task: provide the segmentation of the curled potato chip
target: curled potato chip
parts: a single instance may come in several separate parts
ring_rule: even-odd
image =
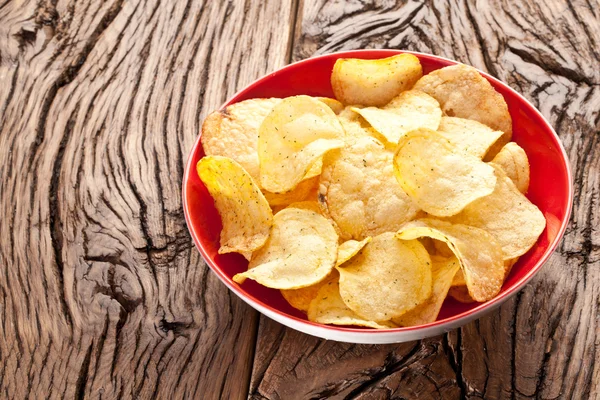
[[[524,150],[517,144],[513,142],[508,142],[492,160],[492,162],[500,167],[513,182],[517,188],[522,193],[527,193],[530,180],[530,168],[528,158]]]
[[[506,103],[502,95],[497,92],[492,86],[475,68],[462,64],[458,64],[433,71],[419,79],[412,89],[423,91],[438,100],[444,113],[449,116],[470,119],[480,122],[496,130],[505,132],[494,147],[499,150],[505,143],[509,142],[512,136],[512,120]]]
[[[418,58],[410,54],[400,54],[388,58],[372,60],[354,59],[338,59],[334,66],[331,77],[331,83],[336,99],[347,105],[383,106],[400,93],[411,88],[416,81],[422,76],[422,68]]]
[[[343,146],[344,131],[336,116],[330,108],[315,98],[301,95],[287,98],[277,105],[265,119],[259,128],[258,149],[260,164],[260,181],[263,188],[274,193],[283,193],[291,190],[304,179],[311,177],[311,167],[320,161],[323,155],[329,150]]]
[[[546,221],[541,211],[524,196],[516,187],[510,178],[504,173],[500,167],[490,163],[493,167],[497,180],[494,191],[489,195],[476,200],[463,209],[460,213],[448,218],[450,222],[468,225],[483,229],[491,234],[502,247],[504,261],[523,255],[534,245],[546,226]]]
[[[481,229],[470,226],[450,223],[433,219],[422,219],[406,223],[398,232],[397,237],[404,240],[410,240],[425,236],[446,242],[460,263],[470,295],[477,301],[487,301],[494,297],[500,290],[504,277],[504,264],[502,258],[502,250],[492,235]]]
[[[313,177],[302,181],[291,191],[284,193],[273,193],[263,190],[263,193],[268,202],[271,207],[280,206],[286,206],[292,203],[305,200],[318,185],[319,181],[318,175]]]
[[[389,321],[377,322],[368,320],[361,317],[353,311],[345,304],[340,295],[339,283],[336,279],[320,287],[317,294],[310,304],[307,314],[310,321],[325,324],[368,327],[377,329],[394,328],[397,326]]]
[[[459,286],[453,286],[449,288],[448,294],[449,296],[462,303],[472,303],[476,301],[470,296],[468,289],[466,285],[461,285]]]
[[[453,278],[452,282],[452,286],[465,286],[466,284],[466,282],[462,270],[458,270]]]
[[[320,288],[331,282],[335,282],[337,283],[339,275],[335,269],[326,277],[326,278],[319,282],[307,287],[296,289],[282,289],[281,294],[291,306],[301,311],[308,312],[309,306],[311,302],[317,295]]]
[[[370,236],[361,241],[349,240],[341,244],[338,248],[338,254],[336,263],[336,267],[341,265],[349,260],[357,254],[365,245],[369,243],[372,239]]]
[[[379,321],[386,321],[399,316],[412,309],[429,297],[432,289],[431,262],[429,255],[421,243],[416,240],[399,240],[392,232],[386,232],[373,238],[360,252],[341,267],[336,267],[340,275],[340,294],[345,304],[360,316],[368,320]]]
[[[438,130],[439,133],[443,136],[462,153],[471,155],[482,159],[486,154],[492,145],[503,135],[503,131],[495,131],[487,126],[476,121],[454,117],[442,117]]]
[[[399,142],[394,159],[394,170],[396,178],[403,190],[412,198],[415,203],[427,213],[437,216],[450,216],[456,214],[473,201],[489,194],[494,190],[496,179],[493,168],[474,156],[459,153],[442,135],[437,132],[422,128],[411,132],[402,137]]]
[[[295,289],[309,286],[321,281],[332,271],[337,257],[338,237],[334,229],[326,218],[311,210],[289,207],[278,212],[273,218],[273,224],[270,235],[264,246],[254,253],[249,265],[249,271],[234,275],[233,280],[238,283],[243,283],[247,277],[252,279],[267,287],[282,289]]]
[[[315,98],[327,105],[336,115],[341,113],[344,109],[344,105],[342,103],[335,99],[326,97],[317,97]]]
[[[429,298],[415,308],[411,310],[399,317],[392,319],[394,323],[401,326],[412,326],[430,323],[436,320],[440,310],[450,288],[453,278],[457,271],[460,271],[460,264],[458,260],[455,256],[448,258],[436,256],[432,256],[432,272],[433,286],[432,293]]]
[[[359,114],[352,110],[354,107],[348,106],[337,116],[346,134],[345,138],[347,142],[353,142],[356,138],[368,136],[381,137],[381,135],[372,128]]]
[[[434,98],[423,92],[412,90],[408,90],[400,94],[382,109],[374,107],[360,108],[353,108],[353,110],[359,114],[378,132],[389,142],[395,145],[398,143],[399,138],[408,132],[422,127],[434,130],[438,129],[442,115],[439,104]]]
[[[265,118],[282,99],[276,98],[259,98],[242,101],[229,106],[222,110],[211,113],[205,120],[202,127],[201,142],[206,155],[226,156],[235,160],[250,174],[257,184],[259,184],[259,161],[257,152],[258,134],[259,127]]]
[[[261,247],[267,240],[273,219],[272,211],[263,195],[251,177],[240,164],[229,158],[218,156],[206,156],[197,163],[197,173],[213,198],[216,207],[221,217],[223,228],[220,235],[221,246],[218,252],[222,254],[232,252],[238,252],[245,255]]]
[[[392,159],[394,155],[373,137],[362,137],[340,150],[331,153],[326,158],[320,181],[320,192],[319,201],[325,212],[335,223],[342,238],[359,240],[385,232],[394,231],[417,214],[418,208],[403,190],[394,178]]]

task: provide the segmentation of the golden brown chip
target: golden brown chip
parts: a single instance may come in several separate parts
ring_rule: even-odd
[[[389,321],[377,322],[368,320],[361,317],[349,308],[346,305],[340,296],[340,291],[338,281],[334,280],[329,282],[321,287],[316,296],[310,304],[307,315],[310,321],[325,324],[368,327],[377,329],[394,328],[397,326]]]
[[[499,166],[490,163],[494,168],[497,180],[494,191],[489,195],[476,200],[467,206],[458,214],[447,219],[454,223],[464,224],[483,229],[491,234],[502,247],[504,261],[523,255],[534,245],[546,226],[546,221],[541,211],[520,192]]]
[[[472,303],[476,301],[471,297],[467,288],[467,286],[463,285],[461,286],[453,286],[449,288],[448,294],[449,296],[462,303]]]
[[[346,105],[383,106],[403,91],[410,89],[413,85],[422,75],[422,69],[418,58],[410,54],[400,54],[388,58],[372,60],[352,59],[338,59],[335,63],[331,77],[331,83],[336,98]]]
[[[408,133],[400,139],[394,159],[394,170],[397,180],[402,188],[422,210],[436,216],[450,216],[456,214],[473,201],[489,194],[494,190],[496,179],[493,168],[474,156],[458,153],[454,147],[439,133],[428,129],[420,129]]]
[[[457,148],[460,152],[474,156],[482,159],[486,154],[492,145],[503,135],[503,131],[495,131],[487,126],[476,121],[454,117],[442,117],[438,130],[440,134],[450,141],[451,144]]]
[[[361,241],[352,240],[344,241],[338,248],[338,254],[336,263],[336,267],[342,265],[356,255],[365,245],[369,243],[372,239],[370,236]]]
[[[446,242],[460,263],[470,295],[477,301],[485,301],[489,300],[498,294],[503,282],[505,270],[502,258],[502,250],[492,235],[481,229],[470,226],[450,223],[433,219],[420,219],[420,220],[408,222],[398,232],[397,236],[401,239],[410,240],[425,236]]]
[[[452,282],[452,286],[466,286],[466,282],[462,270],[458,270],[453,278]]]
[[[447,116],[471,119],[482,123],[496,130],[504,132],[503,136],[497,141],[498,150],[512,138],[512,120],[506,103],[502,95],[497,92],[492,86],[475,68],[463,64],[459,64],[439,69],[432,72],[418,80],[412,89],[424,91],[439,101],[442,109]]]
[[[223,228],[220,235],[220,245],[219,254],[234,252],[242,253],[246,256],[263,245],[268,238],[273,219],[272,211],[263,195],[249,174],[244,170],[240,164],[229,158],[218,156],[206,156],[197,163],[197,173],[213,198],[216,207],[221,217]]]
[[[460,268],[460,263],[456,257],[447,258],[436,256],[432,256],[432,271],[433,287],[431,296],[418,306],[399,317],[392,319],[394,323],[401,326],[412,326],[425,324],[433,322],[437,319],[438,315],[452,282],[453,277]]]
[[[517,144],[513,142],[508,142],[493,159],[492,162],[500,167],[513,182],[521,193],[527,193],[530,180],[530,168],[528,158],[524,150]]]
[[[411,131],[422,127],[434,130],[438,129],[442,115],[439,103],[432,97],[420,91],[408,90],[395,97],[389,104],[382,108],[373,107],[359,108],[352,109],[359,114],[378,132],[390,143],[395,146],[401,136]]]
[[[386,232],[373,238],[358,254],[345,263],[343,267],[336,267],[340,275],[340,295],[347,306],[364,319],[375,321],[386,321],[399,316],[412,309],[429,297],[432,289],[431,260],[425,248],[416,240],[399,240],[392,232]]]
[[[273,224],[270,235],[264,246],[254,253],[250,262],[248,271],[234,275],[233,280],[238,283],[242,283],[248,278],[252,279],[267,287],[282,289],[295,289],[313,285],[321,281],[332,271],[337,257],[338,237],[334,229],[326,218],[311,210],[289,207],[278,212],[273,218]]]
[[[289,290],[282,289],[281,294],[292,307],[305,312],[308,312],[309,306],[311,302],[317,295],[320,288],[331,282],[338,282],[339,273],[334,269],[326,278],[319,282],[310,286],[298,289],[287,289]]]
[[[282,99],[272,98],[263,99],[259,98],[242,101],[227,107],[223,110],[211,113],[205,120],[202,127],[201,142],[206,155],[226,156],[235,160],[250,174],[257,184],[259,184],[259,161],[257,152],[258,134],[258,129],[265,118]]]
[[[318,190],[319,176],[314,176],[314,177],[301,181],[293,190],[285,193],[273,193],[263,190],[263,193],[268,202],[271,207],[280,206],[286,206],[292,203],[302,201],[308,198],[313,190]]]
[[[320,204],[336,224],[342,238],[359,240],[385,232],[394,231],[417,214],[418,208],[402,189],[394,177],[392,160],[394,155],[374,138],[369,137],[356,138],[354,143],[327,156],[320,182]]]
[[[305,179],[316,175],[319,171],[310,173],[313,166],[322,160],[322,156],[328,151],[343,146],[345,133],[336,116],[330,108],[318,100],[309,96],[301,96],[286,97],[265,119],[259,128],[258,149],[260,164],[260,181],[263,188],[273,193],[285,193],[295,188],[298,183]]]

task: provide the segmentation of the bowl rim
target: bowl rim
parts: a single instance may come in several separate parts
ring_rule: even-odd
[[[507,89],[512,95],[516,96],[533,112],[538,115],[552,134],[552,139],[561,151],[569,184],[569,189],[566,198],[566,213],[555,238],[541,257],[527,273],[511,286],[494,298],[471,309],[438,321],[415,326],[381,329],[352,328],[316,323],[283,312],[240,290],[228,276],[212,261],[195,231],[191,229],[190,208],[187,199],[187,184],[191,171],[196,171],[191,160],[201,144],[201,130],[196,138],[194,144],[189,153],[182,182],[182,200],[186,225],[195,245],[205,262],[223,283],[240,298],[258,311],[292,328],[328,339],[334,338],[329,333],[345,334],[367,335],[371,337],[406,334],[419,331],[431,335],[458,327],[496,308],[523,288],[539,271],[556,249],[563,237],[571,217],[573,198],[573,178],[569,158],[558,135],[552,126],[541,113],[529,100],[505,83],[487,73],[476,68],[479,73],[495,83]],[[444,61],[453,65],[462,63],[448,58],[415,51],[388,49],[358,49],[321,54],[286,65],[257,79],[237,92],[221,105],[220,110],[231,104],[232,101],[276,74],[322,58],[328,58],[334,56],[338,58],[349,57],[372,52],[379,53],[384,57],[405,53],[436,61]]]

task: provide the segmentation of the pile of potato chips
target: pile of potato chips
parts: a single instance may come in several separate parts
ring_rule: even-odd
[[[311,321],[326,324],[380,328],[419,325],[435,321],[447,294],[462,302],[485,302],[497,295],[512,265],[535,244],[546,223],[541,211],[525,197],[529,183],[529,162],[523,149],[511,141],[512,121],[503,97],[473,68],[461,64],[443,68],[423,76],[419,59],[409,53],[378,60],[338,59],[330,77],[336,99],[305,96],[246,100],[209,115],[203,124],[201,141],[206,155],[197,165],[198,174],[213,197],[223,223],[220,253],[237,252],[249,259],[248,270],[232,277],[240,285],[248,278],[270,288],[277,288],[292,306],[305,312]]]

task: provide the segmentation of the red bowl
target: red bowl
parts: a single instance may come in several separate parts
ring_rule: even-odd
[[[192,150],[187,163],[183,183],[183,205],[187,225],[197,247],[208,265],[225,285],[251,306],[269,317],[297,330],[327,339],[359,343],[388,343],[414,340],[442,333],[462,325],[497,307],[520,289],[538,272],[557,246],[565,231],[570,214],[573,194],[571,173],[567,156],[555,131],[536,108],[522,96],[500,81],[482,72],[481,73],[506,100],[513,122],[513,140],[525,150],[530,160],[531,181],[527,197],[540,208],[546,219],[547,225],[534,247],[516,263],[498,295],[490,301],[483,303],[464,304],[449,298],[445,301],[437,321],[424,325],[402,328],[379,330],[322,325],[308,321],[303,313],[291,307],[280,294],[279,290],[267,288],[251,280],[240,285],[232,281],[232,276],[247,269],[247,262],[242,256],[234,253],[223,255],[218,254],[221,221],[211,197],[196,173],[196,164],[204,155],[199,136]],[[256,81],[232,97],[221,108],[246,99],[265,97],[285,97],[300,94],[333,97],[330,79],[332,68],[338,58],[378,59],[401,53],[396,50],[357,50],[324,55],[291,64]],[[453,60],[420,53],[404,52],[413,54],[420,59],[424,74],[443,67],[456,64]]]

